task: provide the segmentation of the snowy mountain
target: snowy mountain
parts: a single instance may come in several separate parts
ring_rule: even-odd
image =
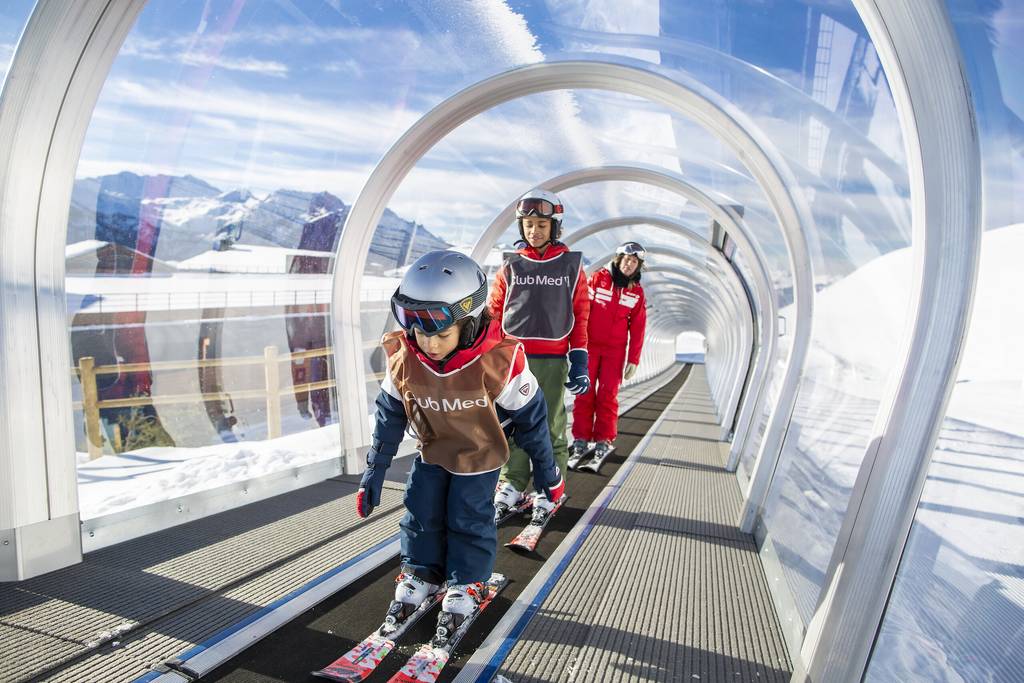
[[[68,245],[93,240],[120,246],[162,261],[182,261],[213,249],[224,249],[233,244],[333,252],[350,207],[329,192],[312,193],[281,189],[261,198],[244,189],[223,191],[194,176],[141,176],[126,171],[114,175],[79,179],[74,184],[68,230]],[[448,244],[421,226],[386,210],[372,241],[366,269],[373,272],[393,269],[433,249],[446,248]]]

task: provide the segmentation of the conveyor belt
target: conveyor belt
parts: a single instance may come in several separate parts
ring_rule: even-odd
[[[27,581],[0,584],[0,681],[131,681],[245,619],[252,619],[299,587],[317,579],[395,535],[402,511],[400,483],[387,484],[382,508],[366,523],[355,517],[353,479],[341,477],[88,554],[83,563]],[[622,396],[626,405],[657,389],[678,372],[678,366],[660,377],[629,388]],[[405,479],[398,461],[388,477],[397,483]]]
[[[723,469],[725,450],[706,436],[716,429],[703,366],[696,366],[644,448],[631,459],[633,465],[604,508],[581,533],[575,554],[567,553],[561,575],[538,576],[524,592],[523,604],[536,595],[540,605],[531,618],[531,607],[511,612],[465,667],[457,681],[489,680],[495,669],[513,683],[548,681],[789,681],[791,665],[753,539],[740,533],[734,524],[742,503],[735,477]]]
[[[394,591],[393,579],[398,570],[397,558],[298,617],[248,650],[231,659],[202,678],[203,682],[240,683],[271,683],[283,681],[306,681],[310,670],[323,665],[345,652],[377,626]],[[621,465],[624,458],[648,431],[653,423],[652,417],[637,417],[641,412],[659,416],[682,383],[687,372],[677,365],[661,379],[639,389],[654,392],[644,397],[643,403],[621,417],[617,452],[605,464],[600,475],[570,472],[567,485],[571,495],[567,504],[552,521],[534,553],[521,554],[499,547],[495,570],[511,578],[511,582],[462,643],[459,653],[448,665],[440,678],[441,682],[453,680],[465,659],[475,649],[535,573],[546,566],[546,561]],[[398,650],[383,662],[371,680],[384,681],[397,671],[419,643],[433,635],[435,619],[431,616],[420,622],[399,644]],[[526,521],[524,516],[499,529],[499,544],[511,540]],[[158,683],[183,683],[167,679]]]

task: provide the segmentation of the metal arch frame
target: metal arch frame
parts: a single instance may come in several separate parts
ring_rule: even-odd
[[[739,338],[734,346],[730,344],[730,352],[735,349],[743,349],[747,353],[734,356],[730,353],[728,359],[735,362],[735,375],[732,381],[725,380],[731,375],[727,371],[719,377],[716,372],[710,374],[713,397],[718,404],[722,430],[720,440],[726,440],[731,427],[754,354],[755,337],[754,330],[757,320],[753,305],[748,299],[735,270],[730,267],[720,271],[711,269],[711,263],[701,263],[687,253],[663,246],[654,246],[647,248],[648,254],[677,259],[691,264],[700,272],[709,273],[708,285],[713,285],[717,281],[722,283],[722,291],[733,306],[737,316],[743,317],[749,312],[749,326],[739,325]],[[712,259],[728,263],[724,256],[714,248],[709,253]],[[591,267],[596,268],[615,254],[608,254],[594,262]],[[651,268],[647,272],[659,272]]]
[[[710,368],[719,366],[715,359],[720,359],[725,370],[736,367],[740,362],[746,349],[735,334],[735,326],[729,325],[721,310],[710,306],[707,300],[699,296],[697,292],[685,289],[681,291],[669,291],[662,294],[660,300],[684,306],[698,328],[709,341],[706,363]],[[714,380],[717,385],[714,392],[722,392],[728,381],[727,371],[720,373],[716,371]]]
[[[861,471],[853,504],[836,549],[845,570],[831,574],[816,641],[808,654],[817,670],[839,671],[837,681],[860,677],[912,521],[941,419],[954,381],[970,313],[979,254],[981,193],[976,122],[956,37],[941,0],[920,0],[911,7],[897,0],[853,0],[883,63],[903,129],[911,182],[916,283],[914,316],[898,379],[879,413],[880,436]],[[71,410],[67,382],[62,380],[66,326],[49,338],[63,294],[57,230],[67,229],[52,217],[64,212],[84,132],[105,76],[143,0],[112,0],[105,5],[67,0],[40,0],[11,64],[0,103],[0,150],[6,168],[20,172],[0,174],[2,221],[0,258],[5,274],[0,302],[4,309],[2,324],[19,319],[18,342],[4,334],[5,391],[14,404],[40,407],[46,425],[58,425],[41,446],[49,465],[44,486],[33,483],[30,494],[45,492],[52,521],[62,505],[76,509],[74,481],[65,482],[67,453],[55,453],[61,430],[58,423]],[[39,459],[38,451],[12,457],[13,431],[26,431],[22,412],[0,414],[0,447],[5,465],[22,466],[29,456]],[[25,333],[25,289],[35,292],[36,317]],[[13,224],[36,231],[27,247],[10,235]],[[58,35],[62,50],[44,49]],[[12,352],[16,343],[28,347],[24,357]],[[337,326],[350,333],[351,316]],[[50,17],[34,26],[35,17]]]
[[[870,445],[861,466],[834,550],[820,600],[801,648],[804,680],[860,680],[865,674],[917,508],[965,344],[977,276],[982,228],[981,163],[975,112],[957,37],[944,2],[936,0],[907,3],[897,0],[854,0],[887,76],[903,134],[912,200],[913,302],[914,319],[898,355],[904,360],[898,377],[881,402]]]
[[[757,358],[751,373],[750,385],[753,390],[741,407],[727,464],[728,471],[735,471],[741,458],[756,448],[759,455],[765,451],[765,439],[761,440],[759,449],[752,430],[755,416],[767,414],[769,428],[780,409],[792,412],[792,404],[786,407],[786,397],[782,390],[791,383],[794,388],[800,379],[792,373],[799,374],[799,368],[791,369],[789,363],[794,360],[791,354],[784,369],[785,376],[774,406],[766,409],[768,372],[777,365],[778,313],[777,296],[764,253],[743,219],[730,208],[731,201],[717,193],[705,191],[688,182],[682,175],[665,169],[635,164],[631,165],[610,165],[579,169],[543,181],[536,186],[555,192],[594,182],[620,181],[647,184],[678,194],[690,200],[725,228],[762,286],[754,288],[763,317],[759,338],[767,348],[764,360]],[[515,200],[502,210],[482,234],[471,252],[474,259],[483,259],[514,218]],[[763,470],[757,490],[748,485],[748,491],[766,493],[769,480],[781,451],[782,435],[772,432],[779,440],[770,465]],[[812,323],[797,310],[794,314],[793,338],[809,344]],[[794,291],[800,289],[806,299],[813,297],[813,292],[801,278],[793,278]],[[805,242],[801,258],[810,259]]]
[[[719,300],[700,296],[702,290],[684,286],[677,280],[654,283],[662,289],[679,287],[688,294],[671,291],[659,294],[659,299],[665,299],[689,302],[690,309],[702,314],[704,325],[703,333],[706,339],[713,340],[721,339],[724,349],[715,344],[709,344],[709,361],[713,358],[724,358],[723,364],[726,369],[739,367],[744,357],[749,358],[749,346],[744,346],[742,335],[737,336],[735,326],[729,324],[731,318]],[[728,373],[715,372],[713,392],[720,395],[728,384]],[[659,270],[671,272],[683,270],[667,266],[658,266]],[[711,361],[708,368],[717,367],[715,362]]]
[[[14,541],[0,546],[0,580],[20,580],[78,562],[82,558],[70,368],[65,292],[65,247],[72,189],[78,160],[95,103],[110,67],[144,3],[140,0],[88,3],[71,0],[38,0],[26,25],[0,93],[0,247],[0,322],[3,326],[0,375],[4,378],[0,400],[0,467],[7,475],[0,478],[0,534]]]
[[[776,94],[805,107],[833,133],[840,133],[842,140],[876,166],[894,183],[901,183],[903,179],[902,169],[895,160],[871,140],[834,111],[830,109],[787,81],[747,61],[708,46],[676,38],[638,34],[600,32],[572,27],[558,26],[558,32],[573,37],[578,37],[607,45],[646,49],[710,61],[734,74],[745,77],[748,81],[771,85]],[[682,69],[649,63],[653,67],[659,67],[673,71]],[[617,59],[628,60],[624,63],[641,62],[618,55]]]
[[[672,79],[638,68],[598,61],[542,62],[516,68],[471,85],[433,108],[411,127],[383,156],[353,203],[343,229],[335,263],[332,305],[336,346],[336,367],[353,369],[357,376],[339,395],[343,438],[352,472],[359,468],[354,447],[369,442],[369,428],[364,409],[366,402],[365,369],[362,365],[358,291],[372,235],[391,196],[419,159],[452,130],[473,117],[507,101],[542,92],[569,89],[596,89],[625,93],[657,102],[699,123],[726,144],[744,164],[765,195],[781,226],[794,285],[795,334],[788,353],[779,401],[774,408],[759,451],[772,454],[772,464],[778,456],[796,398],[799,379],[809,345],[810,321],[813,310],[813,265],[807,251],[807,240],[813,226],[810,211],[788,166],[769,140],[748,118],[722,96],[696,81],[681,74]],[[767,468],[758,480],[766,490],[773,468]],[[714,212],[726,220],[727,210],[715,205]],[[344,261],[346,268],[336,267]]]
[[[731,273],[739,281],[743,281],[743,276],[738,269],[702,235],[678,219],[657,215],[636,215],[609,218],[598,221],[573,231],[562,240],[569,246],[607,230],[636,225],[648,225],[683,237],[705,249],[711,258],[724,272]],[[751,314],[753,338],[751,344],[751,356],[745,364],[743,379],[738,392],[727,403],[722,415],[722,440],[727,440],[736,419],[740,401],[746,388],[746,396],[754,395],[757,391],[752,385],[755,378],[755,369],[768,367],[773,346],[764,342],[766,334],[771,334],[771,324],[758,310],[753,301],[748,301]],[[754,270],[755,275],[761,275],[761,281],[752,285],[750,291],[760,290],[766,292],[771,292],[771,282],[763,271]],[[738,288],[744,300],[748,300],[748,289],[740,282]],[[734,447],[739,439],[735,439],[730,451],[738,463],[739,449]],[[753,411],[747,410],[747,423]]]
[[[686,305],[686,314],[691,320],[704,323],[706,329],[714,325],[724,329],[720,312],[710,309],[706,301],[697,296],[694,296],[692,292],[689,294],[678,292],[671,292],[666,294],[662,297],[662,301],[668,303],[681,303]]]

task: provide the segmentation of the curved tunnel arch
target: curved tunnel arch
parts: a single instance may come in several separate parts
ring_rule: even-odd
[[[844,680],[859,675],[877,623],[878,603],[886,600],[891,583],[918,499],[937,431],[959,362],[976,279],[980,220],[980,181],[977,132],[963,66],[944,3],[853,0],[879,53],[896,102],[907,153],[913,205],[914,304],[912,327],[899,351],[898,382],[883,396],[860,497],[851,502],[850,524],[838,540],[815,630],[808,634],[805,660],[817,680]],[[2,295],[5,308],[21,313],[26,292],[35,291],[35,309],[15,339],[5,341],[5,388],[14,403],[43,406],[42,416],[14,410],[2,416],[3,460],[23,473],[28,455],[42,463],[16,481],[41,504],[19,512],[18,524],[48,521],[75,514],[73,448],[69,448],[71,403],[66,351],[62,246],[66,237],[67,201],[91,110],[110,65],[143,3],[137,0],[112,0],[106,4],[41,2],[37,6],[52,21],[25,31],[8,74],[0,108],[0,133],[12,143],[0,152],[0,167],[20,169],[2,177],[0,192],[5,208],[3,264],[6,277]],[[336,331],[359,323],[341,315]],[[33,239],[11,237],[10,230],[30,231]],[[347,447],[360,435],[343,432]],[[63,50],[46,49],[59,39]],[[751,494],[751,510],[761,504]],[[876,562],[883,548],[887,562]],[[31,78],[45,71],[47,79]]]
[[[758,298],[758,305],[762,313],[759,340],[765,346],[764,353],[756,356],[749,383],[753,390],[740,407],[728,461],[728,468],[734,471],[742,455],[757,449],[758,443],[751,440],[754,415],[772,415],[782,397],[780,392],[776,406],[768,406],[767,384],[769,370],[777,365],[776,359],[778,332],[778,296],[768,269],[767,259],[746,223],[731,206],[733,202],[717,193],[704,190],[687,181],[682,175],[666,169],[634,164],[619,164],[578,169],[546,180],[536,185],[555,193],[589,183],[613,181],[635,182],[656,187],[679,195],[691,201],[722,226],[735,242],[756,279],[753,289]],[[472,251],[473,259],[482,260],[514,219],[515,199],[499,213],[480,237]],[[801,318],[798,310],[794,317],[794,339],[809,339],[811,328],[810,318]],[[794,290],[802,286],[801,279],[793,279]],[[812,292],[805,291],[806,297],[812,296]]]
[[[812,264],[807,255],[807,237],[814,222],[789,168],[767,137],[732,104],[696,80],[680,77],[675,80],[633,67],[597,62],[548,62],[517,68],[484,80],[461,91],[427,113],[392,146],[377,165],[351,207],[341,236],[336,261],[351,264],[345,269],[335,269],[332,296],[336,366],[354,369],[357,381],[347,383],[348,396],[339,395],[341,428],[349,435],[348,443],[368,444],[369,429],[365,414],[366,398],[365,369],[362,362],[358,291],[372,235],[392,194],[418,160],[445,135],[474,116],[507,101],[532,94],[563,89],[593,89],[620,92],[651,100],[691,118],[722,140],[742,160],[764,192],[781,227],[794,284],[795,328],[793,343],[789,346],[781,392],[759,450],[775,459],[781,451],[782,440],[794,406],[800,374],[809,344],[813,285]],[[346,459],[357,470],[358,458],[350,446]],[[725,210],[716,206],[714,210],[725,218]]]
[[[694,298],[705,303],[723,337],[724,348],[715,348],[713,358],[722,360],[720,365],[713,360],[708,364],[712,370],[709,380],[713,385],[713,395],[724,397],[719,406],[722,419],[722,440],[726,439],[738,402],[749,376],[749,367],[753,350],[752,321],[750,329],[738,322],[744,319],[747,301],[740,298],[734,288],[723,287],[721,296],[709,296],[712,285],[718,278],[700,273],[695,286],[686,285],[680,278],[688,278],[689,269],[664,265],[651,267],[651,273],[671,273],[674,279],[661,282],[657,281],[652,282],[652,292],[658,300],[664,299],[664,288],[674,284],[686,286],[693,294]]]

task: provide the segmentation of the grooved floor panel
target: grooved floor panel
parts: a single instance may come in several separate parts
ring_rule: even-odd
[[[735,477],[722,469],[727,450],[705,436],[718,428],[706,399],[708,392],[703,366],[695,366],[685,387],[668,408],[666,417],[583,545],[503,663],[501,673],[514,683],[538,683],[542,681],[766,681],[789,681],[791,664],[753,539],[734,527],[742,501]]]
[[[392,511],[371,524],[361,524],[354,512],[355,485],[331,481],[303,489],[301,495],[289,493],[88,554],[81,564],[26,581],[0,585],[0,680],[126,680],[145,673],[149,666],[176,655],[219,630],[256,611],[397,531],[402,495],[400,487],[390,487],[384,491],[383,507]]]

